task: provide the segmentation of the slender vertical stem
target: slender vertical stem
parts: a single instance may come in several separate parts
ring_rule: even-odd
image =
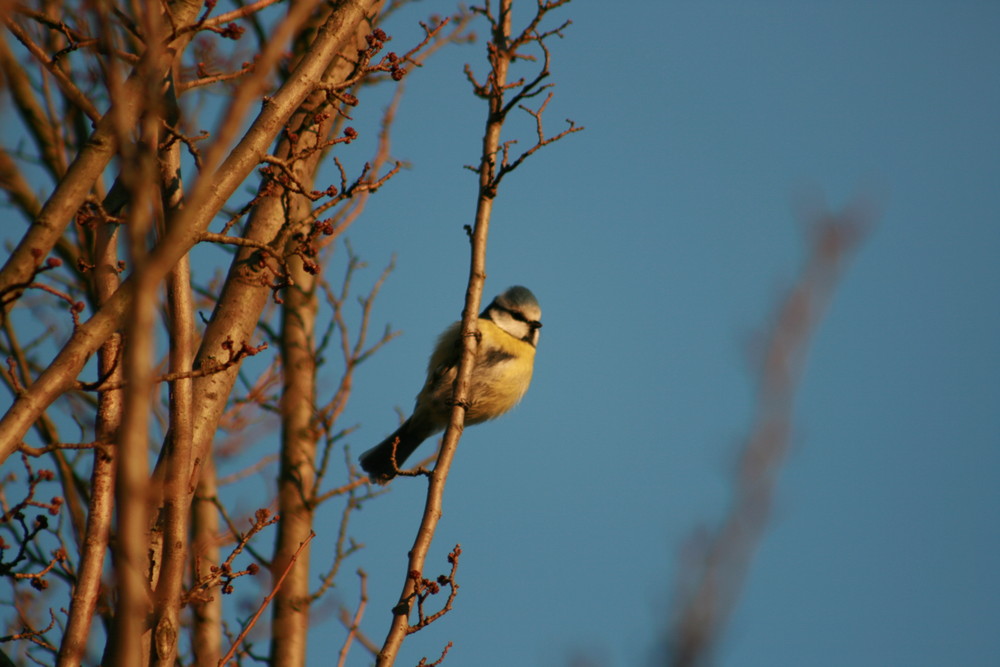
[[[220,561],[220,552],[218,544],[219,520],[217,509],[211,500],[217,495],[216,472],[213,457],[209,457],[201,467],[196,494],[191,506],[193,578],[197,580],[207,574],[207,569]],[[193,624],[191,647],[194,657],[192,667],[217,667],[222,653],[222,608],[220,595],[214,595],[209,599],[192,602]]]
[[[181,629],[180,616],[182,587],[187,557],[190,504],[193,491],[191,451],[193,438],[191,415],[193,411],[193,380],[188,376],[171,382],[169,404],[169,432],[164,445],[166,464],[163,482],[163,502],[161,511],[163,539],[162,565],[156,589],[153,625],[153,664],[162,667],[172,667],[176,661],[178,639]],[[166,288],[170,336],[169,362],[171,374],[182,374],[191,371],[195,346],[190,256],[184,255],[167,277]],[[169,219],[178,210],[181,200],[180,145],[175,143],[160,154],[161,184],[164,215]]]
[[[281,344],[283,383],[281,406],[282,438],[278,487],[278,512],[280,517],[271,569],[274,577],[287,570],[296,558],[298,565],[288,573],[283,585],[273,593],[271,659],[275,665],[305,665],[311,603],[309,570],[312,551],[306,545],[314,521],[318,431],[316,421],[316,351],[315,328],[318,309],[318,278],[303,263],[300,257],[292,257],[288,262],[291,284],[283,293]],[[283,158],[294,158],[292,168],[299,181],[309,187],[314,183],[322,152],[313,150],[327,138],[335,125],[333,117],[316,123],[314,111],[325,103],[325,96],[317,93],[305,100],[289,121],[291,139],[281,142],[278,154]],[[305,222],[312,212],[311,202],[302,195],[286,192],[280,199],[281,205],[270,213],[293,230],[308,234]],[[364,43],[364,36],[372,29],[369,16],[359,15],[344,46],[344,53],[354,54]],[[325,74],[325,81],[342,82],[351,70],[350,58],[340,58]],[[301,240],[289,237],[287,251],[291,256]],[[370,11],[377,13],[381,2],[373,2]]]
[[[100,596],[101,580],[112,522],[115,474],[115,449],[111,447],[95,448],[91,480],[90,500],[79,569],[72,597],[67,625],[57,658],[57,667],[78,667],[84,657],[95,611]],[[100,303],[109,297],[119,285],[116,248],[117,240],[116,226],[108,224],[98,230],[97,254],[98,262],[94,270],[97,298]],[[112,390],[99,393],[95,433],[97,441],[107,443],[114,442],[121,420],[123,396],[122,390]],[[119,382],[122,376],[119,358],[123,341],[119,335],[114,335],[103,344],[98,353],[98,370],[101,377],[109,377],[110,382]]]
[[[149,487],[149,417],[153,386],[154,331],[156,311],[156,283],[143,267],[145,232],[149,227],[148,208],[149,196],[137,196],[140,189],[144,189],[142,179],[133,192],[133,212],[129,220],[136,298],[132,301],[125,338],[125,377],[129,388],[124,401],[124,415],[118,443],[118,473],[116,481],[117,537],[114,551],[118,598],[115,613],[114,651],[112,664],[118,667],[136,667],[145,663],[142,656],[142,635],[146,629],[146,620],[149,609],[148,534],[147,515]]]
[[[470,271],[462,319],[463,347],[455,390],[455,403],[435,467],[430,476],[422,519],[409,557],[406,576],[387,637],[377,658],[377,667],[388,667],[394,664],[409,629],[409,616],[417,579],[423,573],[427,555],[439,520],[443,512],[443,495],[448,473],[463,430],[478,332],[477,320],[486,273],[486,247],[495,191],[494,178],[503,122],[503,91],[506,84],[510,58],[507,46],[511,28],[511,0],[501,0],[499,18],[491,47],[491,74],[492,94],[489,100],[490,111],[485,128],[479,171],[479,187],[473,232]]]
[[[301,544],[311,532],[314,510],[312,501],[314,494],[317,434],[313,420],[315,405],[315,376],[316,370],[314,330],[318,304],[316,296],[316,277],[306,272],[299,261],[294,260],[290,269],[295,285],[285,290],[282,314],[282,354],[284,382],[281,403],[282,437],[278,497],[280,519],[272,573],[275,578],[285,571]],[[300,562],[276,594],[273,607],[272,660],[275,665],[299,665],[305,663],[310,600],[309,591],[309,576],[310,550],[305,548],[298,557]]]

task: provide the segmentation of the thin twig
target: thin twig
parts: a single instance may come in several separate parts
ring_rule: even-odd
[[[287,565],[279,578],[274,585],[272,591],[262,602],[255,613],[241,631],[226,654],[219,662],[220,667],[227,665],[239,646],[259,619],[267,607],[279,591],[285,579],[292,569],[302,551],[315,536],[315,532],[310,531],[309,536],[301,543],[296,551],[289,560]]]
[[[357,570],[360,580],[360,599],[358,607],[348,628],[348,634],[340,650],[338,660],[337,667],[343,667],[346,661],[347,656],[354,638],[359,633],[360,623],[362,618],[368,601],[367,592],[367,576],[363,569]]]

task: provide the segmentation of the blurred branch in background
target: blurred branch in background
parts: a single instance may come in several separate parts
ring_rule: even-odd
[[[730,508],[716,528],[700,531],[692,538],[681,556],[675,591],[676,609],[653,663],[681,667],[711,665],[728,620],[737,603],[755,551],[762,538],[770,515],[778,473],[789,449],[795,397],[810,342],[828,304],[842,268],[864,238],[874,219],[871,207],[858,202],[840,213],[814,212],[805,217],[808,253],[801,275],[780,304],[761,348],[759,384],[753,425],[737,460]]]

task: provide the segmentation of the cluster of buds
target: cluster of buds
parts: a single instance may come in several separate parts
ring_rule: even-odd
[[[400,65],[401,61],[395,52],[389,52],[386,57],[389,64],[390,77],[395,81],[399,81],[406,75],[407,70]]]
[[[314,223],[313,228],[315,232],[327,236],[334,234],[335,229],[331,219],[325,219]]]
[[[246,30],[245,28],[235,23],[230,22],[227,26],[219,28],[213,28],[213,31],[217,33],[224,38],[234,40],[238,40],[242,37]]]
[[[193,587],[186,594],[186,600],[202,603],[212,599],[208,592],[213,586],[218,585],[222,594],[228,595],[234,592],[233,580],[243,576],[256,576],[260,571],[260,566],[255,563],[251,563],[243,570],[234,570],[231,563],[239,553],[243,551],[250,539],[264,528],[277,522],[278,516],[272,516],[269,510],[263,508],[257,510],[249,532],[243,535],[236,547],[225,561],[217,565],[210,566],[208,573],[200,577]]]
[[[382,29],[378,28],[364,37],[371,53],[375,53],[379,51],[383,48],[385,42],[392,40]]]
[[[432,595],[439,594],[441,586],[447,585],[452,582],[449,577],[443,574],[439,575],[435,581],[423,578],[420,572],[416,570],[409,571],[409,578],[417,582],[417,586],[418,594],[422,597],[427,594]]]
[[[293,253],[299,256],[302,261],[304,270],[314,276],[320,272],[320,266],[316,259],[319,253],[319,245],[316,243],[320,236],[332,236],[336,230],[332,217],[314,222],[306,231],[300,231],[293,234],[293,240],[297,242]],[[326,195],[336,194],[336,188],[332,186],[326,191]],[[318,190],[318,194],[324,194]]]
[[[450,606],[458,587],[455,578],[459,557],[461,553],[461,547],[457,544],[448,556],[448,561],[451,566],[451,571],[448,575],[440,574],[434,581],[423,577],[421,572],[412,569],[408,574],[409,578],[415,582],[415,593],[418,603],[418,610],[421,625],[430,623],[448,610]],[[423,610],[423,603],[427,597],[440,593],[443,586],[448,586],[451,592],[444,609],[429,617],[425,616]]]
[[[18,536],[18,548],[12,560],[5,560],[5,554],[12,546],[0,537],[0,575],[11,576],[16,580],[26,580],[35,590],[44,591],[49,585],[46,577],[58,563],[67,561],[67,554],[64,548],[58,548],[51,552],[51,560],[38,572],[15,572],[15,568],[24,562],[28,553],[28,547],[40,533],[49,529],[50,523],[47,514],[35,515],[29,526],[26,511],[29,507],[47,510],[48,515],[57,516],[65,502],[61,496],[54,496],[49,503],[34,499],[40,483],[54,481],[56,476],[52,470],[43,469],[34,472],[26,456],[21,456],[27,470],[27,494],[24,499],[0,515],[0,523],[17,522],[21,530],[11,527],[11,533]],[[8,479],[15,479],[12,474]]]
[[[237,350],[235,342],[229,337],[219,345],[230,354],[229,363],[234,363],[246,357],[253,356],[267,349],[268,345],[266,341],[257,346],[252,346],[244,340]]]
[[[223,563],[220,565],[211,567],[210,572],[221,579],[220,589],[223,594],[228,595],[234,592],[233,580],[239,577],[247,575],[251,576],[255,576],[260,572],[260,567],[255,563],[249,564],[245,570],[239,571],[233,571],[230,563]]]
[[[324,196],[333,197],[338,194],[338,190],[336,186],[330,185],[324,190],[312,190],[309,195],[310,199],[314,200],[314,201]]]
[[[365,38],[367,45],[367,49],[359,49],[358,54],[359,59],[363,61],[369,60],[384,47],[385,43],[392,39],[382,29],[376,29],[371,33],[367,34]],[[402,65],[403,60],[394,52],[389,52],[378,66],[372,69],[376,71],[388,71],[393,81],[399,81],[406,75],[407,71]]]

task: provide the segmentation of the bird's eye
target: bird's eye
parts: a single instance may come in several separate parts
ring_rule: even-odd
[[[526,317],[520,311],[516,311],[509,309],[504,308],[503,310],[509,314],[513,319],[523,322],[527,322]]]

